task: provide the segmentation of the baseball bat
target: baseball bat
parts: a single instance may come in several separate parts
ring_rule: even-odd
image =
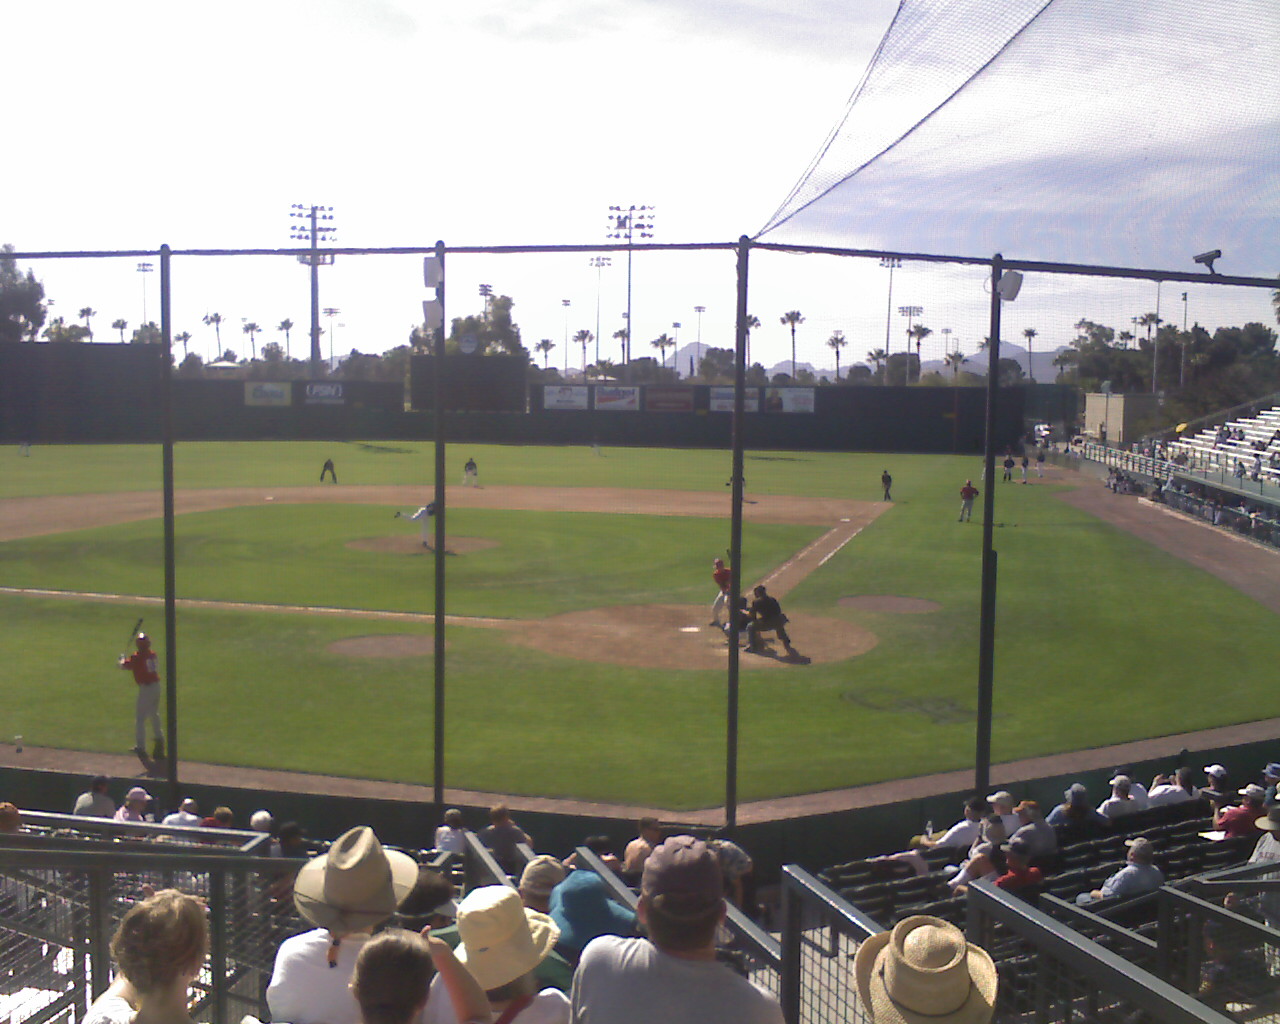
[[[130,632],[126,644],[126,649],[133,644],[134,640],[141,628],[144,621],[144,617],[140,617],[136,622]]]

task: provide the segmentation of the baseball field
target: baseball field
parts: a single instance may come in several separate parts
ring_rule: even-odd
[[[715,805],[723,797],[728,649],[710,622],[711,560],[729,546],[728,452],[471,446],[448,449],[446,785],[494,793],[573,797],[681,809]],[[179,444],[175,450],[179,716],[183,760],[426,783],[431,782],[433,551],[422,546],[418,523],[394,517],[429,502],[434,459],[429,442]],[[764,580],[788,613],[795,657],[777,645],[741,659],[740,799],[762,799],[964,767],[973,759],[981,524],[957,524],[959,486],[981,468],[971,457],[765,452],[747,454],[743,586]],[[1275,613],[1216,578],[1059,499],[1068,489],[1096,484],[1052,468],[1044,480],[998,485],[996,542],[1000,559],[993,756],[1000,761],[1266,718],[1280,646]],[[164,650],[160,452],[158,446],[36,446],[29,458],[0,448],[0,609],[6,730],[37,746],[121,753],[133,746],[133,681],[114,664],[137,617]],[[480,487],[462,487],[466,458],[478,461]],[[325,458],[335,461],[339,484],[317,482]],[[879,475],[892,472],[894,503],[881,502]]]

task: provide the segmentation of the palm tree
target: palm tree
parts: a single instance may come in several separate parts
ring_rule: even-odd
[[[1027,341],[1028,363],[1029,376],[1032,383],[1034,383],[1034,370],[1032,356],[1032,341],[1038,334],[1037,330],[1029,327],[1023,330],[1023,334]]]
[[[285,345],[286,358],[290,358],[290,331],[294,325],[292,321],[286,318],[277,326],[277,330],[283,332],[286,338],[286,347]]]
[[[914,337],[917,351],[917,382],[919,379],[921,344],[923,339],[931,335],[934,331],[921,324],[914,324],[909,332],[909,336]],[[908,364],[907,372],[909,377],[909,366]]]
[[[217,347],[221,352],[220,333],[220,325],[223,319],[220,313],[215,312],[203,316],[203,323],[207,326],[214,325],[217,342]]]
[[[626,366],[626,351],[629,334],[628,329],[624,327],[614,332],[612,337],[620,342],[621,350],[621,357],[620,366]]]
[[[887,352],[882,348],[868,351],[867,358],[875,367],[875,373],[878,378],[881,374],[881,367],[887,360]]]
[[[848,344],[841,330],[836,329],[825,344],[835,352],[836,366],[836,382],[838,383],[840,379],[840,349]]]
[[[544,372],[548,367],[548,357],[551,350],[556,347],[554,342],[550,339],[543,338],[534,347],[535,351],[542,352],[544,360]]]
[[[1135,336],[1132,332],[1126,331],[1120,331],[1116,336],[1117,340],[1122,343],[1122,347],[1127,348],[1129,347],[1129,342],[1134,340]]]
[[[952,369],[953,377],[953,385],[955,384],[959,369],[961,365],[968,361],[966,356],[958,351],[947,354],[944,358],[944,362]]]
[[[652,347],[659,349],[661,356],[661,365],[665,367],[665,352],[667,348],[674,346],[674,341],[665,332],[658,338],[651,342]]]
[[[173,338],[182,344],[184,351],[184,360],[188,353],[188,344],[191,338],[191,333],[183,331]]]
[[[582,346],[583,370],[584,377],[585,377],[587,361],[586,363],[588,345],[594,340],[594,335],[591,331],[583,329],[578,331],[574,336],[573,340]]]
[[[124,342],[124,332],[128,325],[127,321],[123,319],[117,319],[111,325],[112,329],[117,329],[120,334],[120,340],[123,345]]]
[[[242,328],[242,332],[249,335],[252,355],[251,360],[257,360],[255,336],[261,329],[255,322],[246,322]]]
[[[757,329],[761,326],[761,322],[756,316],[748,314],[745,319],[746,337],[746,344],[745,359],[748,366],[751,366],[750,347],[750,335],[752,330]]]
[[[93,340],[93,335],[90,322],[91,317],[96,316],[96,311],[89,307],[85,307],[80,309],[78,314],[80,318],[84,320],[91,344]]]
[[[1151,342],[1152,328],[1163,322],[1162,318],[1152,311],[1139,317],[1137,323],[1141,326],[1145,326],[1148,345]]]
[[[791,339],[791,376],[794,381],[796,375],[796,326],[804,322],[804,318],[801,312],[797,310],[792,310],[782,315],[779,322],[790,327]]]

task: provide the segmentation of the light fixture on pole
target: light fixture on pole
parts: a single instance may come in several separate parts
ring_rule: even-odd
[[[1186,350],[1189,340],[1187,336],[1188,310],[1188,292],[1184,291],[1181,296],[1184,307],[1183,334],[1182,342],[1180,346],[1181,354],[1180,361],[1179,384],[1180,388],[1185,386],[1185,376]]]
[[[566,380],[568,375],[569,357],[568,353],[569,351],[568,343],[569,337],[569,310],[571,306],[571,300],[562,298],[561,303],[564,310],[564,341],[565,363],[565,374]]]
[[[154,271],[154,267],[152,263],[148,262],[138,262],[136,270],[142,277],[142,320],[141,325],[144,329],[147,322],[147,298],[146,275]]]
[[[951,328],[947,327],[941,328],[941,333],[944,337],[944,348],[946,356],[951,354],[950,337],[953,332]]]
[[[700,367],[701,353],[700,355],[702,314],[706,311],[706,307],[701,305],[696,305],[693,310],[698,314],[697,331],[695,346],[695,369],[691,374],[692,377]]]
[[[340,309],[330,307],[323,310],[324,315],[329,318],[329,372],[332,373],[335,366],[334,361],[334,329],[333,318],[340,314]]]
[[[672,322],[673,336],[673,359],[672,368],[677,378],[679,377],[677,364],[678,350],[678,333],[681,326],[680,322]]]
[[[898,313],[908,319],[907,342],[905,347],[906,361],[904,368],[904,384],[910,383],[909,360],[911,339],[913,334],[913,325],[914,319],[920,317],[923,312],[923,307],[915,305],[898,306]],[[886,384],[888,381],[888,361],[886,356]]]
[[[610,256],[605,255],[592,256],[588,264],[597,269],[597,289],[595,347],[595,362],[598,366],[600,359],[599,349],[600,341],[601,317],[600,313],[601,307],[601,277],[603,268],[611,266],[612,261]]]
[[[631,344],[633,333],[632,298],[633,270],[633,246],[635,238],[652,238],[656,211],[654,206],[633,204],[628,206],[610,206],[607,237],[614,239],[624,239],[627,243],[627,333],[624,349],[624,363],[630,364]]]
[[[902,262],[900,258],[892,257],[882,257],[879,262],[880,266],[889,270],[888,296],[886,314],[885,351],[885,373],[884,384],[888,384],[888,360],[891,349],[891,331],[893,276],[895,269],[901,268]]]
[[[484,300],[484,312],[483,316],[486,323],[488,323],[490,316],[491,302],[493,293],[491,285],[483,283],[479,285],[479,294]]]
[[[330,242],[335,238],[336,226],[330,223],[333,219],[333,207],[303,204],[292,204],[290,217],[301,223],[290,223],[290,239],[309,242],[309,251],[298,255],[298,261],[310,267],[310,358],[312,373],[317,372],[322,358],[320,344],[321,338],[318,270],[319,266],[333,264],[333,253],[319,253],[318,248],[321,241]]]

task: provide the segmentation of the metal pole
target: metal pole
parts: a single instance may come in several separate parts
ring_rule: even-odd
[[[310,271],[311,361],[312,375],[315,376],[318,372],[322,357],[320,344],[321,330],[319,322],[320,312],[318,276],[319,261],[317,231],[318,206],[312,205],[310,209]]]
[[[725,807],[726,829],[732,832],[737,826],[737,798],[739,702],[739,655],[736,625],[742,584],[741,569],[744,482],[743,469],[743,445],[744,427],[748,283],[749,238],[744,235],[739,238],[737,253],[737,287],[734,398],[734,410],[732,423],[731,518],[730,558],[731,575],[729,620],[731,624],[728,648],[726,784]]]
[[[885,347],[885,371],[883,385],[888,386],[889,366],[889,357],[891,349],[892,297],[893,274],[898,261],[892,258],[888,260],[889,277],[888,296],[886,318]]]
[[[997,564],[997,554],[993,546],[995,476],[995,439],[997,416],[1001,302],[999,288],[1002,272],[1002,255],[998,253],[992,258],[989,360],[985,426],[983,532],[975,771],[975,788],[980,795],[986,792],[990,781],[993,699]]]
[[[171,248],[166,244],[161,246],[161,327],[163,348],[161,374],[161,420],[162,444],[163,512],[166,716],[166,752],[169,799],[171,806],[177,807],[180,799],[180,788],[178,775],[177,652],[176,613],[176,568],[174,506],[173,425],[171,307]]]
[[[434,382],[434,408],[433,425],[435,437],[434,454],[435,549],[434,556],[435,609],[434,618],[434,734],[433,799],[439,810],[444,807],[445,703],[445,551],[446,537],[444,416],[443,411],[446,319],[444,313],[446,283],[444,273],[446,248],[443,241],[436,241],[436,255],[440,268],[440,278],[436,288],[436,298],[441,308],[441,324],[436,337],[436,370]]]

